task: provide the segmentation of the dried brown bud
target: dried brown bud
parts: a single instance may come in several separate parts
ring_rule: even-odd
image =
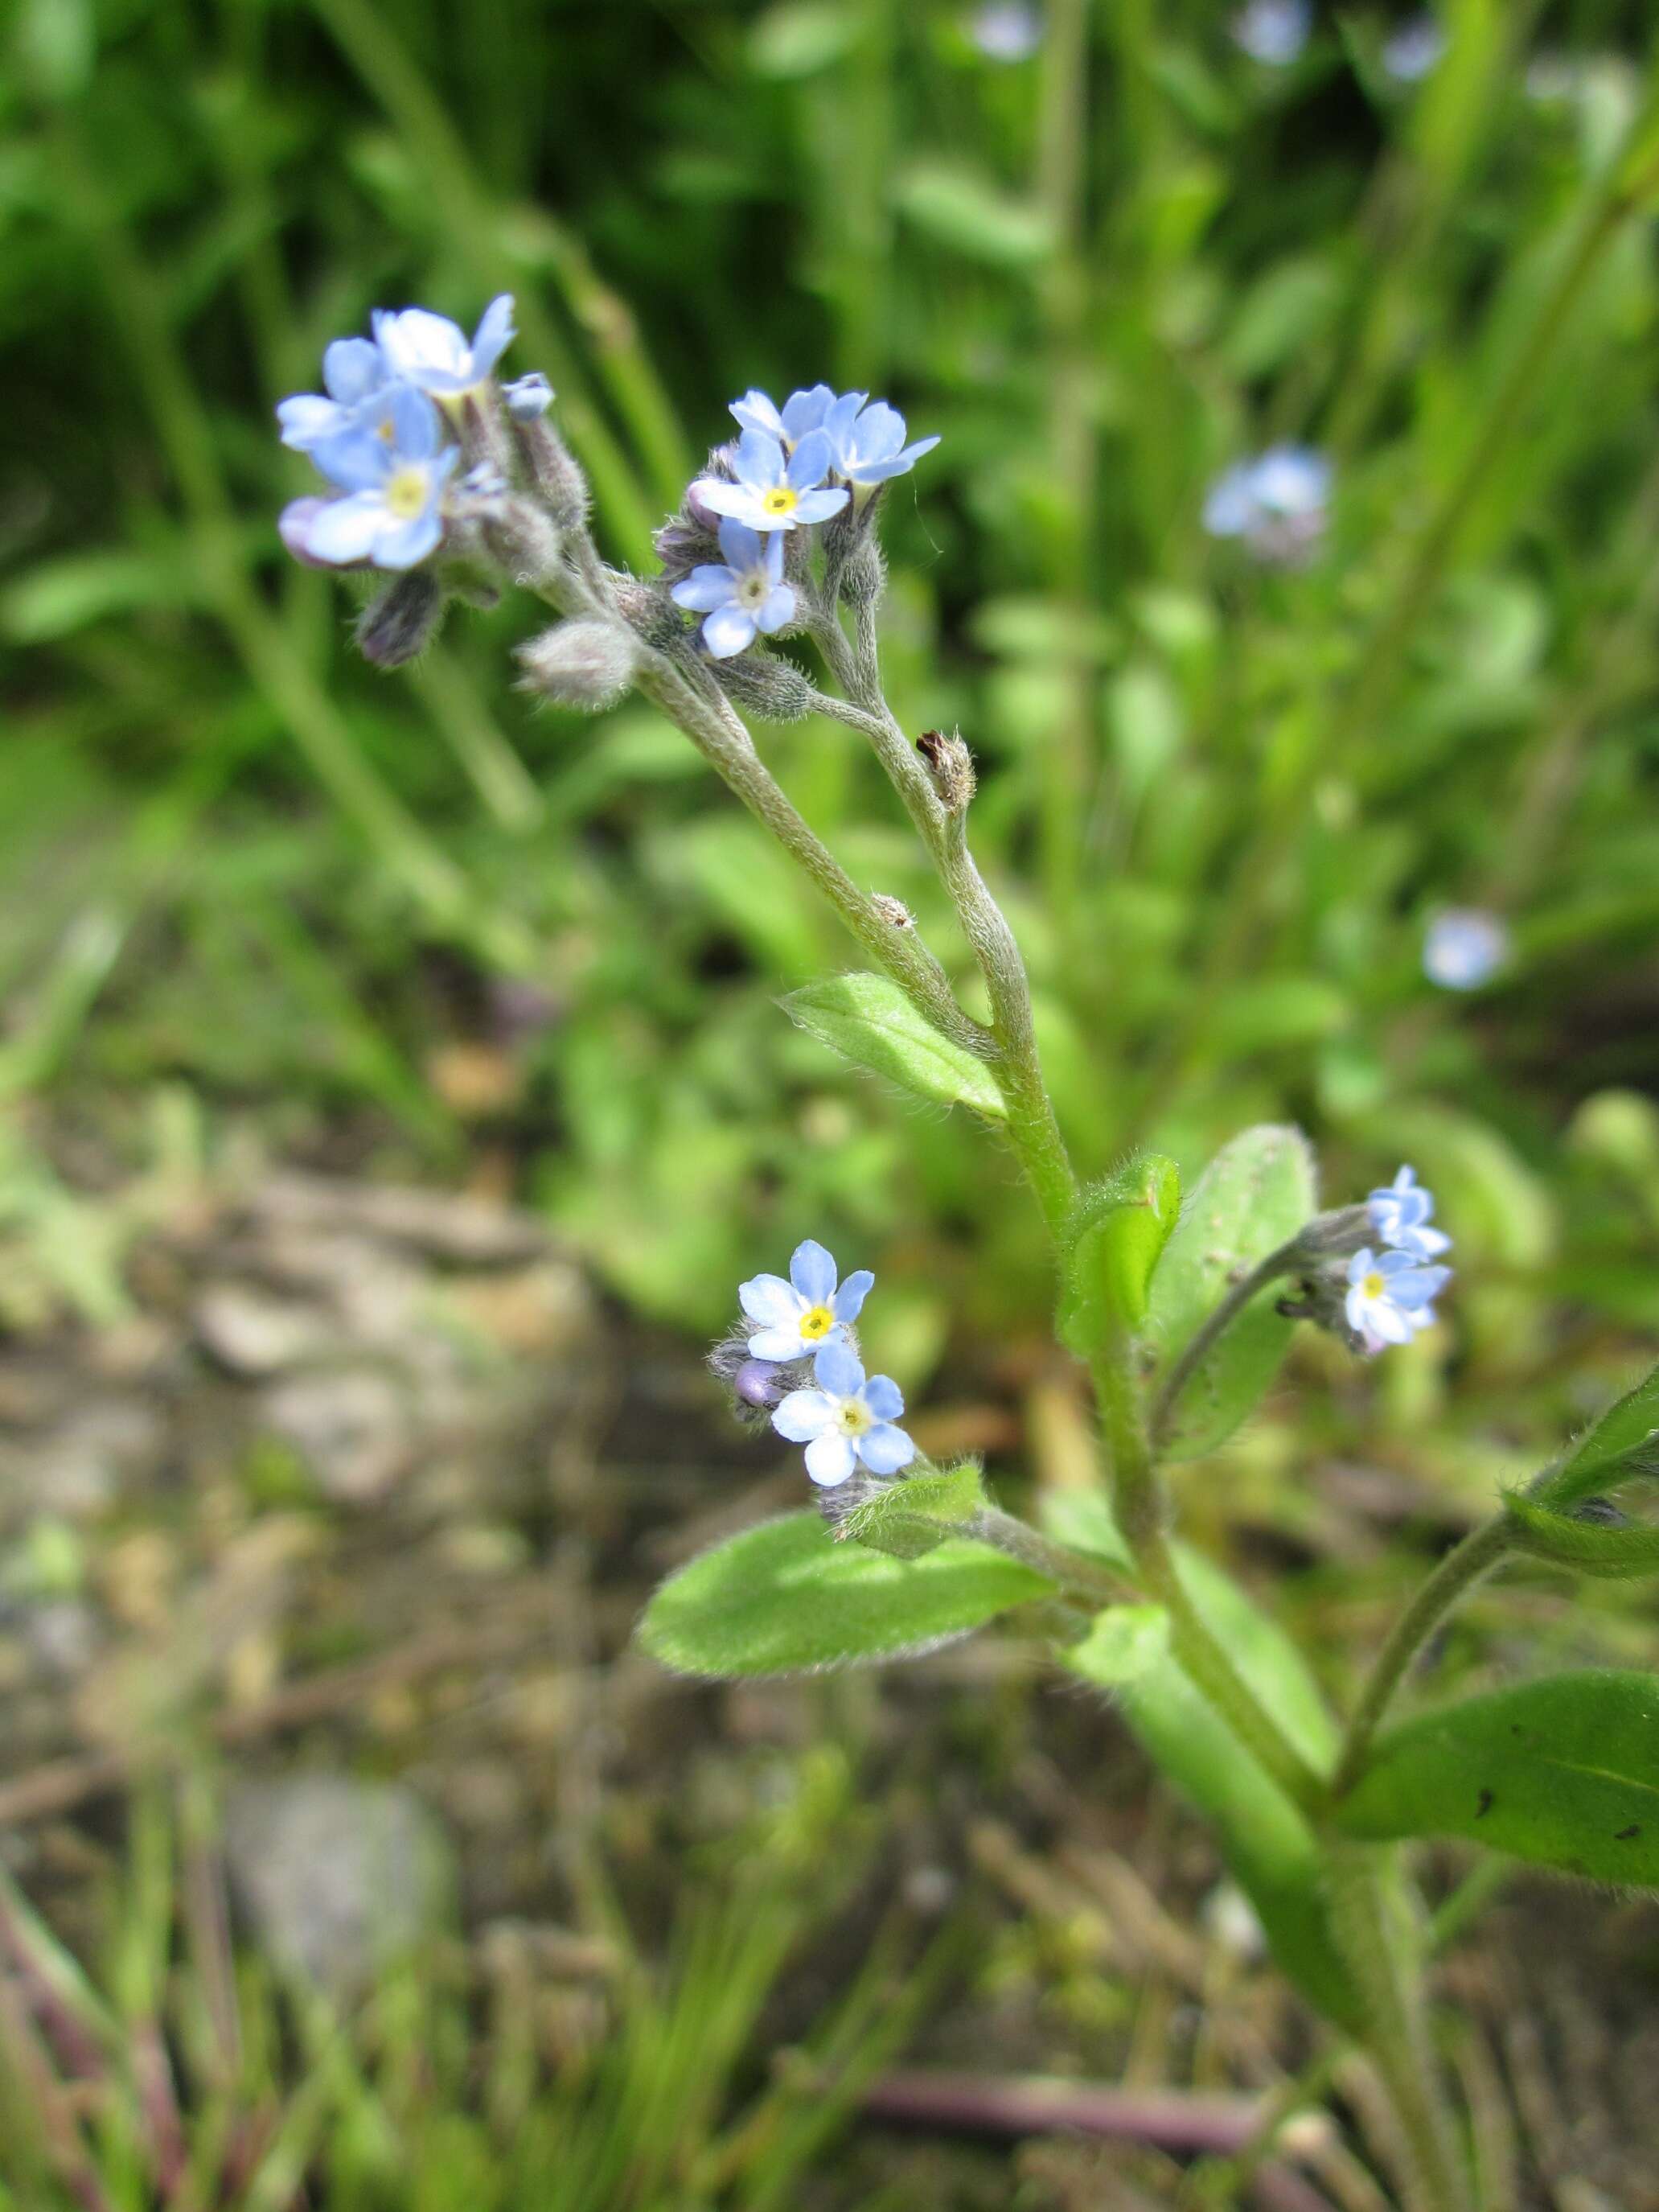
[[[955,817],[964,813],[975,795],[976,782],[971,753],[957,731],[948,733],[935,730],[924,732],[917,741],[917,748],[946,813]]]

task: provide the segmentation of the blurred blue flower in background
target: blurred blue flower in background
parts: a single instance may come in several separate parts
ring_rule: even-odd
[[[1242,538],[1260,559],[1279,565],[1292,565],[1310,556],[1326,529],[1332,477],[1329,461],[1314,449],[1283,444],[1231,466],[1212,484],[1202,512],[1205,529],[1213,537]]]
[[[1252,0],[1232,18],[1231,30],[1234,42],[1255,60],[1269,66],[1285,66],[1294,63],[1304,49],[1311,31],[1312,10],[1310,0]]]
[[[793,618],[796,603],[794,589],[783,580],[784,534],[775,531],[764,536],[729,518],[719,526],[719,544],[727,564],[701,564],[672,588],[672,597],[681,608],[706,614],[702,634],[708,650],[716,659],[730,658],[750,646],[758,632],[773,635]]]
[[[1445,33],[1437,18],[1426,11],[1401,26],[1389,37],[1382,48],[1382,63],[1385,71],[1400,83],[1417,82],[1432,72],[1443,54],[1446,42]]]
[[[513,295],[501,294],[486,307],[470,344],[459,325],[422,307],[395,312],[376,310],[371,319],[374,337],[390,374],[428,393],[444,398],[457,397],[485,380],[514,334]]]
[[[760,429],[744,428],[732,459],[734,482],[705,476],[691,486],[691,495],[715,514],[733,519],[760,532],[787,531],[823,521],[847,504],[849,495],[845,489],[823,488],[831,458],[830,442],[821,429],[809,431],[787,457],[780,439]]]
[[[1449,1279],[1451,1271],[1444,1267],[1420,1267],[1407,1252],[1395,1249],[1375,1254],[1367,1247],[1354,1255],[1349,1264],[1344,1310],[1349,1327],[1361,1340],[1366,1355],[1374,1355],[1389,1346],[1406,1343],[1419,1331],[1433,1324],[1436,1319],[1431,1301]]]
[[[811,1479],[821,1486],[833,1487],[848,1480],[860,1460],[873,1474],[896,1474],[916,1455],[914,1443],[895,1423],[904,1409],[902,1394],[890,1376],[869,1377],[854,1353],[843,1344],[830,1343],[817,1353],[813,1368],[817,1388],[793,1391],[773,1411],[772,1425],[787,1440],[806,1444],[806,1469]]]
[[[355,426],[320,441],[311,451],[315,465],[347,495],[335,499],[296,501],[285,510],[280,526],[289,549],[311,565],[353,566],[366,562],[392,570],[411,568],[434,550],[443,536],[442,496],[459,457],[459,447],[444,445],[439,413],[429,399],[404,384],[385,386]]]
[[[1041,46],[1044,29],[1039,10],[1025,0],[993,0],[993,3],[980,7],[968,21],[968,35],[975,47],[988,60],[1013,64],[1030,58]]]
[[[1478,908],[1448,908],[1431,920],[1425,934],[1421,963],[1427,979],[1445,989],[1464,991],[1478,989],[1491,979],[1509,958],[1511,939],[1500,916]]]

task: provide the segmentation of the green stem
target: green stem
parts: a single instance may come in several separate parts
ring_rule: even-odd
[[[1231,1290],[1198,1329],[1171,1366],[1154,1399],[1148,1422],[1154,1444],[1162,1441],[1170,1425],[1184,1389],[1217,1341],[1258,1293],[1271,1282],[1291,1272],[1300,1255],[1299,1237],[1273,1251]]]
[[[1499,1514],[1465,1537],[1441,1561],[1395,1624],[1368,1677],[1347,1730],[1332,1790],[1338,1796],[1352,1784],[1362,1767],[1374,1734],[1416,1658],[1452,1608],[1471,1587],[1502,1559],[1511,1543],[1508,1518]]]
[[[1385,1881],[1390,1854],[1376,1848],[1340,1842],[1328,1844],[1327,1876],[1334,1933],[1355,1978],[1369,2026],[1364,2042],[1381,2075],[1400,2125],[1407,2160],[1407,2196],[1413,2212],[1470,2212],[1469,2183],[1460,2167],[1451,2118],[1438,2085],[1424,2014],[1419,1942],[1391,1911]]]
[[[1049,1539],[1023,1521],[989,1506],[981,1509],[960,1532],[993,1547],[1054,1581],[1065,1591],[1096,1608],[1122,1602],[1140,1594],[1128,1576]]]

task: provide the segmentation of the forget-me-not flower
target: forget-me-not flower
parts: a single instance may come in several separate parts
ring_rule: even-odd
[[[439,414],[429,399],[407,385],[393,384],[386,386],[361,424],[322,440],[312,451],[315,465],[347,495],[331,500],[298,500],[285,511],[282,524],[284,539],[301,558],[316,565],[351,566],[365,562],[393,571],[411,568],[434,550],[443,535],[442,504],[446,488],[459,457],[459,447],[444,445]]]
[[[1382,46],[1381,57],[1383,70],[1399,83],[1417,82],[1432,72],[1443,54],[1446,42],[1444,29],[1433,15],[1425,12],[1407,22],[1389,37]]]
[[[719,524],[719,544],[726,564],[701,563],[672,589],[672,598],[682,608],[706,614],[702,633],[708,651],[716,659],[727,659],[746,649],[758,633],[774,634],[793,619],[796,602],[794,589],[783,580],[784,533],[774,531],[765,536],[728,518]]]
[[[1450,1249],[1451,1240],[1444,1232],[1430,1226],[1434,1210],[1433,1194],[1416,1182],[1414,1169],[1402,1164],[1390,1186],[1373,1189],[1367,1196],[1367,1209],[1373,1231],[1384,1244],[1420,1261],[1432,1261]]]
[[[811,1238],[798,1246],[791,1258],[789,1279],[763,1273],[739,1285],[738,1301],[745,1316],[757,1326],[749,1340],[750,1353],[756,1358],[781,1362],[809,1356],[826,1344],[846,1344],[848,1325],[856,1318],[875,1280],[870,1270],[857,1270],[838,1285],[836,1263],[824,1248]]]
[[[1368,1355],[1375,1355],[1390,1345],[1404,1344],[1437,1319],[1431,1302],[1449,1279],[1451,1270],[1443,1267],[1419,1265],[1409,1252],[1397,1249],[1375,1253],[1367,1247],[1356,1253],[1349,1262],[1344,1310],[1347,1323]]]
[[[691,486],[691,495],[714,514],[737,520],[760,532],[791,530],[824,520],[848,503],[848,491],[824,486],[830,462],[830,445],[822,428],[807,431],[787,456],[777,437],[762,430],[745,428],[738,440],[732,462],[735,481],[704,477]]]
[[[1295,63],[1306,46],[1311,29],[1312,10],[1310,0],[1251,0],[1231,19],[1231,32],[1235,43],[1255,60],[1267,65],[1283,67]]]
[[[790,453],[806,434],[821,427],[836,397],[830,386],[821,383],[812,387],[796,390],[780,410],[768,394],[752,387],[728,410],[744,430],[754,430],[773,437]]]
[[[1327,457],[1310,448],[1283,444],[1231,466],[1210,487],[1203,511],[1204,527],[1212,537],[1240,537],[1261,560],[1289,564],[1309,555],[1326,527],[1332,471]]]
[[[322,440],[356,428],[369,414],[389,380],[389,372],[380,348],[367,338],[356,337],[334,340],[323,356],[323,380],[326,395],[297,394],[283,400],[276,410],[283,443],[298,451],[311,452]]]
[[[877,1475],[891,1475],[909,1463],[916,1454],[913,1440],[895,1424],[903,1410],[902,1395],[890,1376],[869,1376],[854,1352],[845,1344],[828,1343],[817,1354],[814,1364],[815,1388],[792,1391],[772,1413],[772,1427],[789,1441],[806,1444],[805,1462],[808,1476],[821,1487],[835,1487],[851,1477],[860,1462]]]
[[[374,337],[390,374],[424,392],[444,399],[458,397],[485,380],[514,333],[513,295],[501,294],[487,306],[470,344],[460,327],[447,319],[420,307],[397,312],[376,310],[371,319]]]
[[[1475,990],[1490,980],[1507,959],[1510,950],[1509,933],[1500,917],[1476,908],[1447,909],[1431,921],[1425,938],[1422,965],[1428,979],[1446,990]]]
[[[975,10],[968,23],[969,36],[980,52],[988,59],[1003,64],[1015,64],[1029,58],[1039,49],[1043,36],[1042,19],[1030,0],[993,0]]]
[[[919,459],[941,442],[937,434],[906,445],[906,418],[884,401],[868,402],[867,393],[852,392],[837,397],[823,417],[823,428],[830,447],[833,474],[863,490],[909,471]]]

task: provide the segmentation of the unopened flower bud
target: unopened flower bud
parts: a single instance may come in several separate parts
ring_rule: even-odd
[[[684,653],[691,639],[680,612],[660,585],[625,574],[613,574],[611,579],[611,595],[618,614],[646,646],[658,652]]]
[[[428,569],[416,568],[400,574],[365,606],[356,624],[356,641],[364,658],[375,666],[388,670],[401,667],[416,659],[431,640],[441,621],[446,597],[438,579]]]
[[[519,584],[532,588],[556,574],[560,565],[562,533],[551,517],[534,500],[515,494],[488,501],[479,518],[484,543],[497,562]]]
[[[781,1370],[779,1363],[754,1358],[745,1360],[732,1376],[732,1384],[735,1395],[749,1407],[769,1412],[781,1401],[787,1390],[777,1382]]]
[[[946,814],[957,817],[965,813],[976,791],[976,779],[970,750],[957,732],[948,733],[936,730],[923,732],[916,746]]]
[[[878,918],[897,930],[912,930],[915,927],[914,917],[902,902],[889,895],[876,893],[872,895],[871,904]]]
[[[699,495],[698,483],[708,477],[730,483],[735,480],[735,446],[729,443],[711,450],[704,471],[688,488],[684,498],[684,512],[693,524],[711,537],[716,537],[722,517],[707,505]]]
[[[684,513],[672,517],[653,533],[653,546],[669,580],[678,580],[698,565],[719,561],[718,540],[700,524]]]
[[[812,711],[815,690],[803,673],[788,660],[751,649],[734,658],[710,663],[713,673],[725,693],[738,705],[775,723],[801,720]]]
[[[544,416],[512,417],[512,434],[532,485],[556,525],[562,530],[575,530],[585,523],[591,502],[587,482],[574,458]]]
[[[630,687],[638,659],[635,640],[621,624],[603,619],[581,618],[557,623],[516,651],[526,672],[520,688],[532,690],[562,706],[585,711],[598,711],[616,702]]]
[[[769,1430],[771,1411],[793,1390],[811,1384],[811,1360],[781,1362],[760,1359],[750,1354],[748,1329],[740,1324],[715,1343],[708,1357],[708,1366],[726,1388],[732,1416],[746,1429]]]
[[[1313,1217],[1297,1235],[1294,1252],[1287,1255],[1287,1273],[1330,1259],[1346,1259],[1377,1239],[1377,1231],[1369,1206],[1362,1204],[1325,1212]]]
[[[862,516],[860,520],[863,532],[850,550],[841,569],[839,588],[842,602],[854,610],[873,608],[879,601],[885,587],[885,562],[878,543]],[[866,517],[873,509],[874,501],[865,512]]]
[[[502,397],[509,416],[517,422],[533,422],[545,414],[556,394],[545,374],[535,371],[508,383],[502,389]]]

